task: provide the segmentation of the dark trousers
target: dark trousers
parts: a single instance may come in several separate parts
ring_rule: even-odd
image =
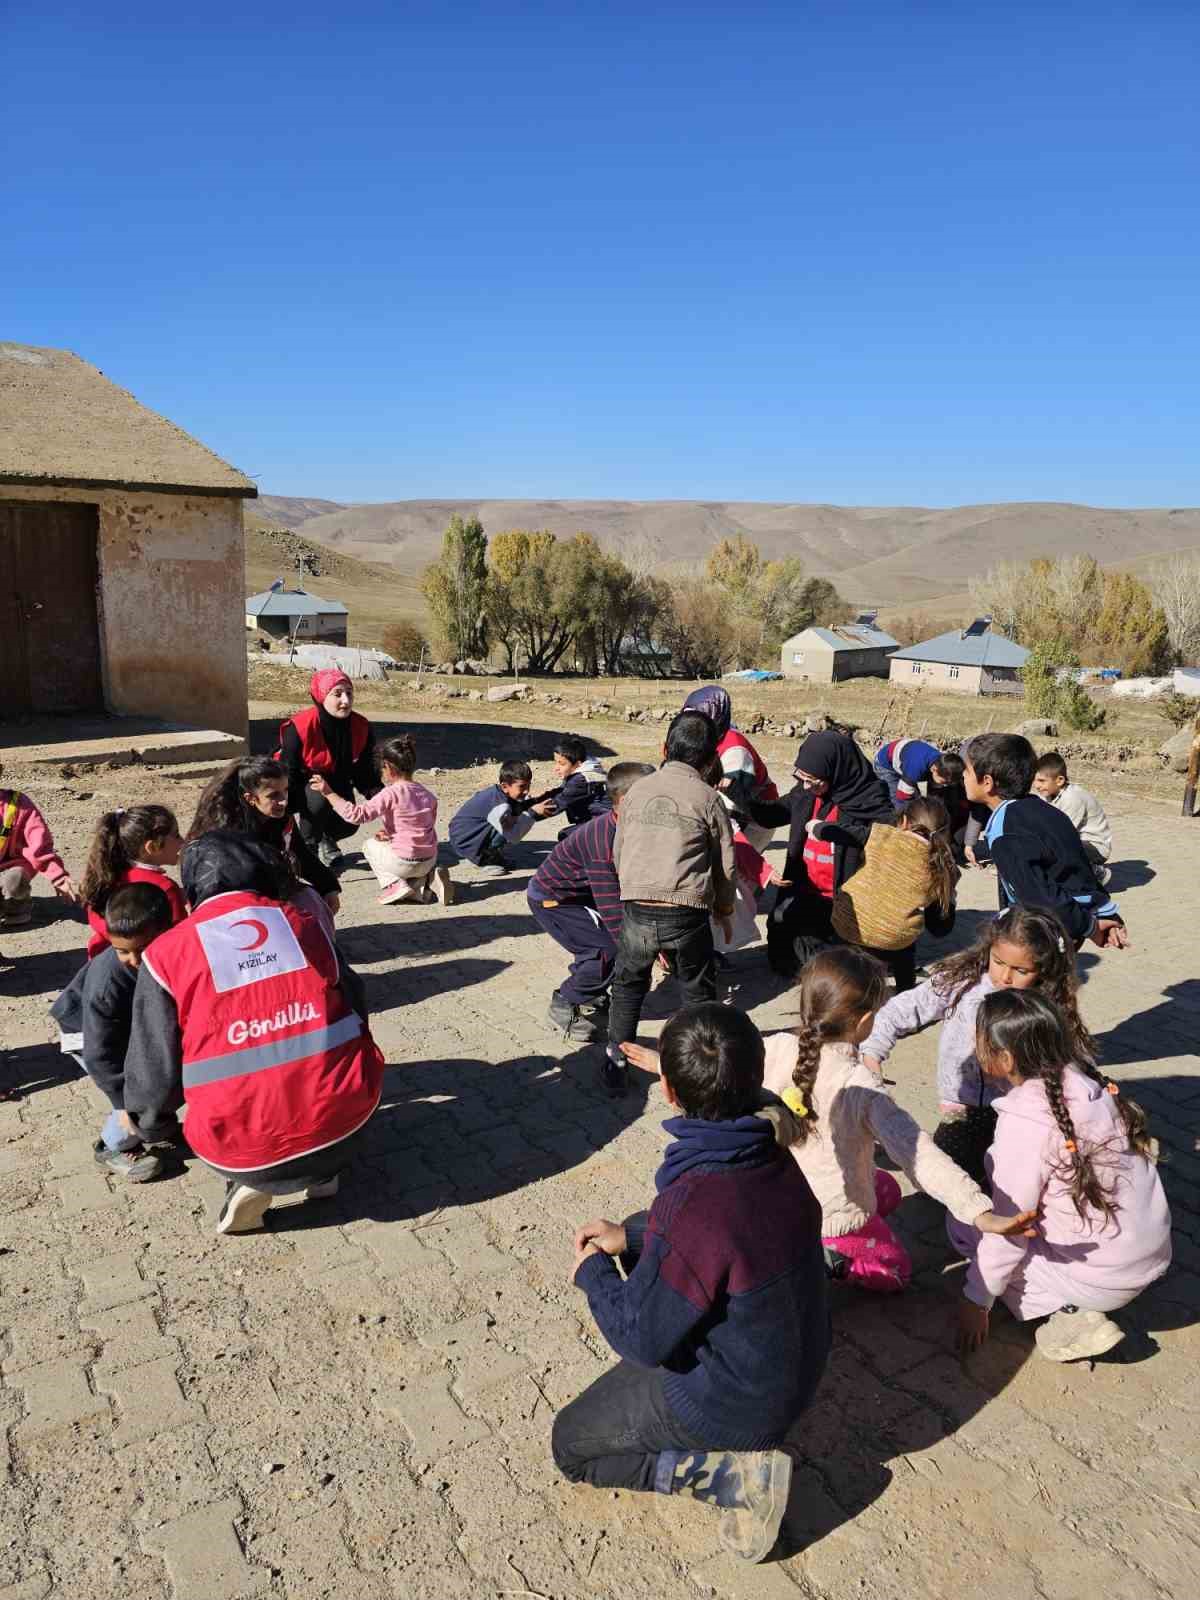
[[[606,1371],[556,1416],[552,1433],[552,1454],[557,1467],[571,1482],[585,1482],[597,1487],[653,1491],[660,1451],[702,1451],[717,1447],[689,1432],[669,1411],[663,1388],[665,1372],[622,1361]]]
[[[304,808],[297,813],[297,825],[304,840],[311,846],[317,846],[323,841],[340,842],[356,832],[356,825],[346,821],[335,812],[326,799],[314,790],[307,787],[304,791]]]
[[[617,946],[608,930],[584,904],[545,905],[529,895],[528,902],[530,911],[538,925],[556,942],[573,956],[567,979],[560,985],[559,993],[570,1005],[595,1005],[606,998],[612,976]]]
[[[211,1162],[204,1163],[231,1185],[243,1185],[265,1193],[284,1195],[296,1193],[312,1184],[324,1182],[341,1173],[360,1153],[368,1124],[364,1125],[348,1136],[321,1149],[263,1169],[248,1172],[224,1169]]]
[[[694,1005],[715,1000],[717,991],[711,922],[709,912],[686,907],[645,905],[626,901],[621,934],[617,947],[613,977],[609,1038],[610,1047],[635,1040],[643,1005],[650,986],[654,963],[660,953],[667,955],[683,992],[683,1004]]]
[[[832,900],[815,893],[791,896],[781,901],[777,900],[767,922],[768,958],[772,969],[783,976],[792,977],[821,943],[835,942],[832,926]],[[801,948],[797,949],[797,940],[803,941]],[[812,947],[805,951],[804,943]]]

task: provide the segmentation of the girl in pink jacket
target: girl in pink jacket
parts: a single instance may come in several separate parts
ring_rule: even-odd
[[[454,887],[447,870],[437,865],[437,796],[415,780],[416,748],[412,735],[404,735],[381,742],[376,754],[384,786],[375,796],[357,805],[336,794],[321,775],[310,778],[310,784],[344,820],[357,826],[379,819],[382,829],[364,844],[363,852],[381,887],[379,904],[429,903],[437,899],[448,905],[453,903]]]
[[[1167,1270],[1171,1260],[1171,1222],[1143,1112],[1089,1061],[1074,1059],[1068,1021],[1054,1002],[1032,989],[989,993],[978,1008],[977,1053],[984,1074],[1007,1087],[996,1103],[997,1129],[987,1160],[995,1210],[1003,1215],[1039,1209],[1036,1236],[981,1234],[951,1217],[947,1225],[951,1242],[970,1262],[959,1310],[959,1346],[976,1349],[987,1336],[990,1307],[1001,1298],[1019,1321],[1048,1317],[1035,1336],[1040,1354],[1057,1362],[1096,1357],[1117,1345],[1124,1333],[1104,1314],[1127,1304]]]
[[[57,894],[70,903],[77,903],[79,896],[71,877],[56,850],[50,830],[41,812],[31,799],[17,790],[0,788],[0,919],[6,927],[26,926],[31,920],[31,879],[38,874],[46,876]]]

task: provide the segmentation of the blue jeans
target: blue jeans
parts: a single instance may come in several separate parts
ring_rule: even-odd
[[[120,1113],[115,1109],[110,1112],[101,1129],[101,1140],[107,1151],[114,1152],[127,1151],[139,1148],[142,1142],[138,1135],[128,1133],[120,1122]],[[72,1057],[82,1070],[87,1073],[86,1063],[82,1055],[72,1052]]]
[[[877,755],[873,762],[873,774],[885,784],[893,807],[897,807],[899,803],[897,798],[899,786],[902,780],[900,774],[889,764],[882,763]]]

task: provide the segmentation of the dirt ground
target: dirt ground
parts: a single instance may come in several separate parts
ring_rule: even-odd
[[[52,1045],[46,1005],[80,963],[85,931],[39,885],[34,928],[0,935],[1,1083],[22,1087],[24,1099],[0,1105],[0,1405],[8,1462],[0,1529],[0,1600],[236,1600],[379,1600],[704,1596],[840,1600],[957,1599],[966,1583],[978,1600],[1191,1600],[1200,1563],[1196,1369],[1200,1348],[1200,997],[1192,907],[1200,870],[1200,824],[1178,818],[1179,779],[1098,766],[1085,777],[1110,807],[1117,842],[1114,886],[1136,943],[1129,952],[1084,954],[1082,1007],[1108,1066],[1147,1108],[1162,1144],[1177,1236],[1172,1273],[1119,1315],[1127,1340],[1093,1366],[1056,1367],[1037,1358],[1029,1331],[998,1315],[989,1345],[965,1363],[951,1355],[949,1316],[958,1281],[935,1204],[909,1192],[897,1217],[918,1272],[905,1295],[880,1299],[835,1289],[833,1360],[796,1440],[802,1454],[778,1559],[744,1571],[718,1553],[711,1517],[692,1502],[576,1489],[557,1480],[547,1451],[551,1416],[611,1359],[568,1280],[571,1226],[596,1213],[618,1216],[650,1201],[664,1109],[649,1081],[620,1103],[599,1094],[595,1051],[566,1044],[544,1017],[564,963],[525,912],[524,884],[554,839],[553,822],[533,831],[510,878],[484,882],[462,868],[457,906],[381,909],[360,857],[347,863],[338,936],[365,979],[388,1074],[366,1156],[335,1200],[276,1211],[262,1234],[221,1240],[211,1231],[219,1185],[201,1169],[135,1189],[107,1178],[90,1157],[102,1103]],[[445,819],[505,755],[528,755],[545,783],[555,733],[577,727],[607,755],[652,755],[662,727],[622,721],[624,704],[677,704],[681,688],[610,694],[617,716],[581,718],[574,704],[489,707],[445,697],[445,686],[361,700],[383,729],[411,729]],[[159,768],[26,773],[6,771],[42,803],[70,868],[79,871],[97,812],[144,797],[172,805],[186,826],[202,777]],[[756,947],[737,956],[729,991],[765,1031],[786,1026],[792,1008]],[[936,1120],[933,1033],[903,1042],[889,1065],[895,1094],[928,1127]],[[955,935],[923,957],[964,943],[994,908],[994,879],[965,877]],[[254,748],[270,749],[274,726],[298,696],[254,703]],[[796,740],[761,741],[776,778],[786,781]],[[653,994],[644,1031],[652,1035],[673,1007],[670,984]],[[946,732],[975,732],[982,703],[969,702]]]

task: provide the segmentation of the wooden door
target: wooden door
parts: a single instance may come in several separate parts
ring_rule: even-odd
[[[97,599],[97,553],[98,515],[96,505],[0,501],[0,714],[57,713],[101,709],[103,702]]]

